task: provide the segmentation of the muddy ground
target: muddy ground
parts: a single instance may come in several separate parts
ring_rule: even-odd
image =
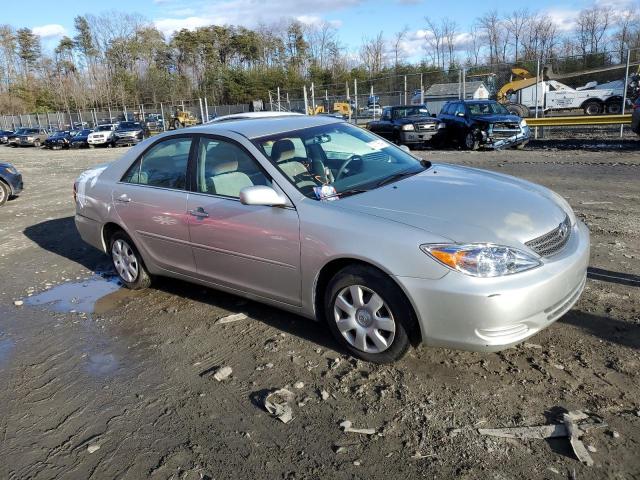
[[[145,292],[129,293],[95,275],[109,270],[107,257],[81,243],[73,224],[72,181],[84,168],[116,158],[124,150],[49,151],[0,147],[0,160],[10,160],[25,174],[26,192],[0,210],[0,478],[163,478],[186,479],[400,478],[581,479],[640,479],[640,281],[637,277],[620,278],[619,273],[640,274],[640,161],[636,141],[582,144],[574,140],[567,144],[537,142],[523,151],[481,152],[418,152],[425,157],[518,175],[545,185],[564,195],[592,231],[592,275],[577,306],[551,327],[516,348],[490,355],[420,347],[393,366],[375,366],[346,357],[323,326],[287,313],[212,290],[176,281],[162,280]],[[478,428],[555,424],[563,410],[580,409],[601,417],[609,426],[593,430],[584,438],[596,465],[585,467],[572,454],[566,439],[518,440],[480,436]],[[293,420],[287,425],[268,415],[261,405],[266,391],[284,386],[294,393]],[[375,436],[341,432],[339,423],[350,419],[354,427],[375,429]],[[220,383],[210,373],[223,364],[233,369],[232,375]],[[226,324],[215,323],[217,319],[243,311],[249,318]],[[42,292],[69,302],[38,305]],[[106,294],[92,307],[90,298]]]

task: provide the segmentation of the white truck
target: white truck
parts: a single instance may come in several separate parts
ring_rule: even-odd
[[[114,143],[115,139],[114,132],[118,124],[104,124],[96,127],[93,132],[89,134],[87,141],[90,147],[103,146],[111,147]]]
[[[582,109],[586,115],[597,115],[605,113],[614,114],[621,114],[624,89],[624,82],[613,82],[609,84],[599,85],[595,82],[591,82],[584,86],[575,89],[555,80],[546,80],[519,90],[508,96],[509,102],[515,104],[521,104],[535,112],[537,99],[537,108],[541,111],[549,111]],[[538,91],[536,99],[536,87]]]

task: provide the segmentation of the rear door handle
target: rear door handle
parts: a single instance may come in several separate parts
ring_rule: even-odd
[[[209,217],[209,214],[201,207],[197,207],[197,208],[193,210],[189,210],[188,213],[193,216],[201,218]]]
[[[131,198],[127,195],[125,194],[123,194],[121,195],[114,200],[120,203],[127,203],[131,202]]]

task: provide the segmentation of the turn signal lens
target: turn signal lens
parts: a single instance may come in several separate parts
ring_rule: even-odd
[[[541,262],[534,256],[514,248],[510,247],[488,244],[469,244],[465,245],[451,244],[427,244],[420,246],[421,250],[449,268],[471,276],[480,277],[497,277],[522,272],[540,266]]]

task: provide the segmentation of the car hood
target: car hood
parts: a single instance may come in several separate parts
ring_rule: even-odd
[[[0,162],[0,168],[12,168],[13,166],[12,164],[5,162]]]
[[[521,118],[515,115],[502,115],[496,114],[494,115],[473,115],[470,117],[474,120],[487,123],[506,122],[511,122],[520,123]]]
[[[513,177],[465,167],[435,164],[428,170],[419,174],[374,190],[332,202],[335,207],[368,214],[413,226],[460,243],[493,243],[517,247],[554,229],[564,220],[567,214],[554,198],[554,193],[545,188]]]
[[[418,115],[414,116],[410,116],[401,118],[395,121],[400,124],[417,123],[435,123],[439,121],[436,118],[428,116],[421,116]]]

